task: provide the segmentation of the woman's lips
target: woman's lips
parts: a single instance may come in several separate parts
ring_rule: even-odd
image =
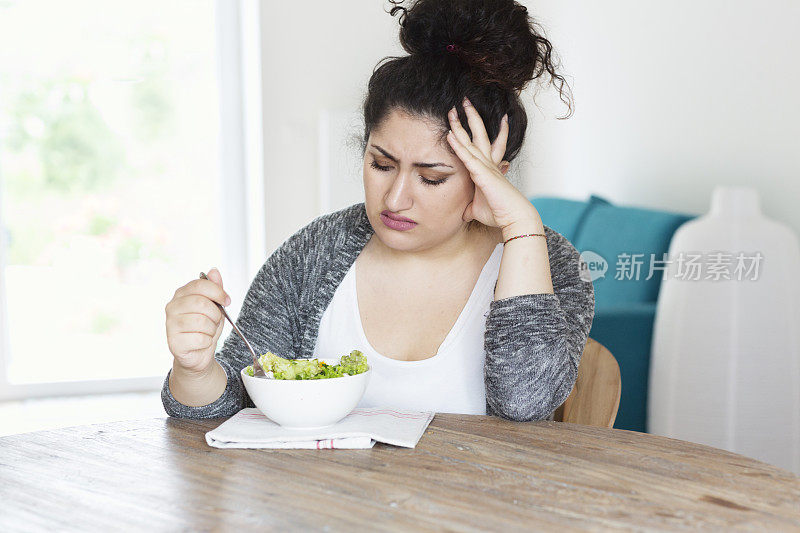
[[[408,222],[415,223],[413,220],[403,216],[399,215],[387,210],[385,210],[381,213],[394,220],[405,222]]]
[[[387,211],[381,212],[381,219],[384,225],[392,229],[400,231],[404,231],[409,230],[415,227],[417,223],[405,217],[399,217],[401,220],[396,219],[389,216]]]

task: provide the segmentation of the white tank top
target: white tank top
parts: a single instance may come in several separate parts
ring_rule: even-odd
[[[401,361],[381,355],[371,346],[364,333],[356,293],[355,261],[337,288],[331,301],[322,315],[313,355],[318,358],[337,358],[357,348],[367,356],[372,372],[366,391],[358,406],[363,407],[389,407],[446,413],[486,414],[484,376],[484,336],[486,320],[499,272],[503,246],[499,243],[486,263],[464,308],[434,356],[420,361]]]

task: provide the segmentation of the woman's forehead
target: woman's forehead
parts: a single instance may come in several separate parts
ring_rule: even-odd
[[[377,145],[396,157],[404,158],[408,157],[429,159],[434,158],[453,158],[455,154],[445,138],[446,131],[442,131],[442,126],[429,118],[414,116],[403,112],[393,111],[375,128],[370,131],[370,145]]]
[[[441,135],[444,125],[442,121],[427,116],[412,114],[406,111],[395,108],[384,117],[373,129],[373,131],[382,132],[389,131],[393,133],[406,131],[413,132],[417,134],[424,134],[432,138],[435,138]]]

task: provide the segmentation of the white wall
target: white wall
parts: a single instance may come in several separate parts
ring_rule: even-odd
[[[712,0],[696,1],[572,0],[525,2],[531,12],[541,22],[561,56],[575,94],[576,114],[567,121],[556,121],[552,112],[533,131],[534,171],[527,175],[527,191],[561,194],[581,198],[591,191],[617,202],[698,213],[706,212],[715,184],[750,185],[759,189],[763,211],[800,232],[800,212],[795,205],[800,198],[800,59],[800,3],[793,0]],[[564,109],[553,105],[558,114]]]
[[[350,0],[334,3],[310,0],[302,2],[262,2],[263,109],[265,114],[264,141],[267,251],[271,253],[286,238],[319,214],[319,115],[326,109],[358,109],[373,68],[379,59],[388,55],[397,55],[401,49],[397,40],[398,19],[384,12],[381,0]]]
[[[561,58],[576,100],[576,115],[565,121],[555,120],[565,112],[552,88],[540,93],[533,104],[533,86],[525,94],[531,120],[526,146],[516,164],[525,194],[555,194],[583,199],[593,192],[620,203],[696,213],[706,212],[714,184],[749,184],[759,187],[764,212],[800,231],[800,211],[793,205],[800,197],[800,66],[795,54],[800,50],[800,2],[785,0],[634,1],[630,0],[523,1],[543,27]],[[264,112],[267,126],[264,133],[267,250],[272,252],[284,239],[320,213],[319,115],[326,110],[357,110],[373,67],[383,56],[400,54],[397,19],[384,11],[384,1],[350,0],[333,4],[312,0],[304,2],[262,3]]]

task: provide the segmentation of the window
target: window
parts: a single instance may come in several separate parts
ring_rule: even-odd
[[[5,387],[71,382],[85,384],[69,390],[91,390],[91,382],[147,379],[147,384],[160,384],[171,363],[164,330],[164,306],[177,288],[212,266],[237,265],[244,269],[245,257],[231,257],[221,240],[227,212],[245,207],[243,198],[220,200],[220,116],[220,82],[218,74],[218,9],[213,0],[116,2],[24,0],[0,2],[0,268],[0,302],[5,310],[0,325],[0,379]]]

